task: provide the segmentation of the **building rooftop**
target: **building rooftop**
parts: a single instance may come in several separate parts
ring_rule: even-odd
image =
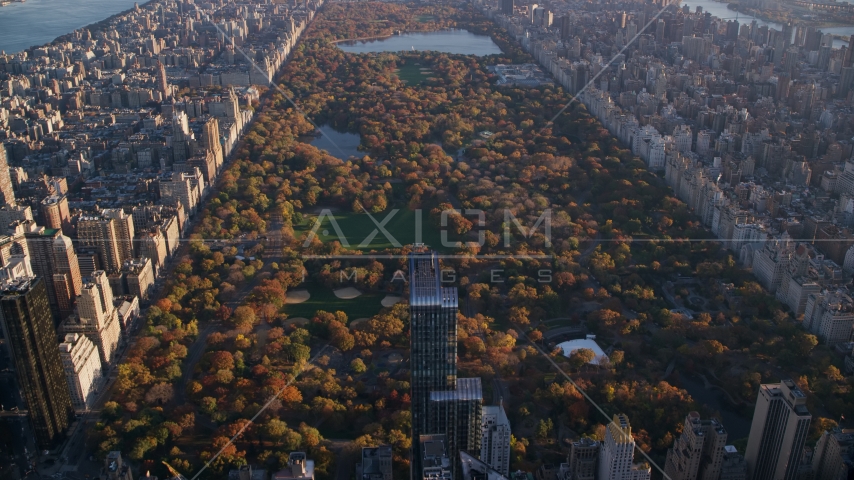
[[[482,387],[481,380],[478,376],[477,378],[457,378],[456,390],[439,390],[430,392],[430,401],[473,400],[482,400]]]
[[[563,342],[557,345],[563,350],[565,357],[570,357],[573,352],[579,349],[584,348],[592,350],[596,356],[588,363],[595,365],[599,365],[605,363],[609,360],[607,356],[595,340],[589,339],[577,339]]]
[[[494,470],[488,465],[477,458],[462,451],[460,451],[460,458],[462,469],[463,480],[509,480],[504,476]]]

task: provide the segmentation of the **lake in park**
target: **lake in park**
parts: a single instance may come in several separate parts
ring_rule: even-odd
[[[414,51],[432,51],[455,54],[483,56],[502,53],[500,49],[488,35],[477,35],[465,30],[441,30],[443,31],[416,33],[408,33],[382,38],[341,42],[337,44],[339,48],[349,53],[368,53]]]
[[[336,131],[332,126],[326,125],[320,126],[320,134],[314,137],[301,138],[301,140],[314,146],[322,150],[326,150],[332,156],[345,160],[352,156],[359,158],[365,157],[365,153],[358,150],[360,143],[360,135],[353,133]]]

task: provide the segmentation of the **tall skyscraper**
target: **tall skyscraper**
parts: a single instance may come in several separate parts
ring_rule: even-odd
[[[179,111],[174,113],[172,120],[172,127],[173,141],[182,142],[189,140],[191,133],[189,127],[189,119],[186,113],[187,112]]]
[[[0,144],[0,205],[15,205],[15,198],[8,161],[7,152],[4,145]]]
[[[227,97],[223,98],[223,102],[225,105],[225,111],[226,117],[235,121],[239,130],[243,129],[243,124],[240,110],[239,99],[233,87],[231,87]]]
[[[512,16],[514,11],[514,0],[500,0],[501,9],[501,13],[508,16]]]
[[[201,138],[204,149],[213,153],[215,161],[216,172],[218,172],[222,165],[224,160],[222,146],[220,142],[219,123],[216,117],[210,117],[204,124]]]
[[[62,319],[72,313],[75,299],[81,293],[82,285],[82,278],[77,257],[70,238],[61,234],[53,241],[52,252],[54,287],[57,293],[57,305]]]
[[[38,444],[42,448],[51,448],[67,429],[73,412],[71,399],[66,381],[44,280],[36,276],[7,281],[0,288],[0,323],[9,345],[20,390],[27,406]]]
[[[482,413],[482,434],[480,459],[496,471],[505,476],[509,475],[510,440],[511,434],[511,429],[509,421],[502,405],[484,406]]]
[[[426,253],[413,253],[410,258],[410,312],[411,326],[410,339],[411,389],[413,441],[413,452],[420,452],[421,448],[416,439],[425,434],[438,434],[445,435],[448,457],[459,459],[459,451],[465,451],[472,455],[480,455],[482,399],[480,379],[457,379],[456,355],[457,351],[457,323],[458,297],[456,288],[442,286],[438,255],[434,252]],[[420,456],[414,455],[413,472],[421,472]],[[454,461],[454,469],[459,470],[459,463]]]
[[[120,257],[120,265],[134,257],[134,253],[133,242],[135,234],[132,215],[125,213],[123,209],[118,208],[114,209],[103,209],[102,216],[106,219],[110,219],[114,220],[117,245]]]
[[[421,434],[436,433],[428,431],[428,424],[430,392],[434,390],[452,390],[456,388],[457,322],[458,299],[456,289],[442,287],[439,262],[435,253],[415,254],[410,258],[410,283],[411,349],[410,353],[411,379],[412,437],[414,444]],[[420,451],[416,445],[415,452]]]
[[[94,284],[99,293],[100,307],[103,312],[108,315],[111,310],[114,309],[114,294],[109,283],[108,277],[105,271],[101,270],[99,271],[95,271],[89,278],[90,283]],[[87,316],[97,316],[93,309],[87,314]]]
[[[73,313],[74,299],[79,295],[82,282],[78,261],[71,239],[63,235],[60,229],[39,227],[32,221],[22,223],[18,226],[24,234],[31,263],[35,275],[44,278],[49,300],[53,314],[59,321]]]
[[[62,317],[59,308],[59,304],[53,278],[55,272],[53,258],[53,244],[61,235],[61,231],[57,229],[49,229],[38,226],[32,220],[21,224],[16,228],[23,232],[27,246],[33,271],[35,275],[44,279],[47,293],[53,315],[60,321]]]
[[[165,67],[162,63],[158,61],[158,88],[164,100],[168,99],[171,95],[170,89],[168,83],[166,74]]]
[[[717,419],[702,420],[698,412],[690,412],[686,417],[681,436],[676,439],[672,448],[668,451],[665,464],[665,473],[673,480],[715,480],[719,478],[722,461],[727,438],[727,432]]]
[[[852,59],[852,55],[854,55],[854,35],[850,35],[848,42],[848,48],[846,48],[843,60],[842,67],[851,67],[853,62]]]
[[[776,384],[764,384],[760,386],[749,437],[745,457],[748,467],[748,477],[754,480],[794,480],[798,473],[804,445],[811,421],[811,416],[806,407],[806,395],[789,379]]]
[[[430,400],[428,424],[428,431],[442,433],[446,438],[449,455],[454,461],[455,478],[459,478],[461,474],[459,462],[459,452],[466,452],[475,456],[481,453],[480,443],[482,435],[482,387],[480,378],[458,378],[454,390],[435,390],[430,392]]]
[[[650,476],[650,467],[645,464],[633,464],[635,442],[631,434],[631,428],[628,417],[623,414],[616,414],[606,430],[605,438],[601,444],[599,457],[598,480],[648,480]]]

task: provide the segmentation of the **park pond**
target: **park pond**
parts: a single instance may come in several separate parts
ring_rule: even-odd
[[[502,53],[500,49],[489,36],[474,34],[466,30],[453,29],[433,32],[405,33],[382,38],[338,42],[338,47],[349,53],[368,53],[414,51],[431,51],[455,54],[483,56]]]
[[[358,150],[360,143],[360,135],[356,133],[342,132],[335,129],[329,125],[322,125],[314,136],[308,136],[299,139],[306,143],[308,143],[322,150],[326,150],[330,155],[343,160],[353,157],[361,158],[365,156],[364,152]]]

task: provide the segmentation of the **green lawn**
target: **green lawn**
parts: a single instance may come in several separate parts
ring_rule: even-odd
[[[315,315],[316,311],[321,310],[332,312],[341,310],[346,313],[349,321],[359,318],[368,318],[378,313],[382,307],[381,301],[386,295],[382,293],[366,293],[359,297],[347,300],[336,297],[331,289],[310,282],[306,287],[301,286],[296,289],[306,288],[310,294],[309,300],[299,304],[286,304],[283,308],[289,318],[303,317],[310,319]]]
[[[428,70],[421,70],[425,66],[421,65],[404,65],[395,70],[395,74],[400,78],[400,80],[410,85],[417,85],[428,78],[432,75],[432,71]]]
[[[388,237],[380,231],[366,213],[359,214],[351,212],[339,212],[331,215],[351,250],[382,250],[396,247]],[[415,243],[416,239],[416,213],[404,207],[393,207],[399,209],[388,221],[384,226],[392,238],[402,246]],[[427,211],[421,211],[421,242],[439,251],[448,251],[453,249],[442,247],[440,231],[432,225]],[[316,236],[323,242],[340,241],[329,215],[324,215],[320,221],[320,225],[315,231]],[[310,232],[318,220],[319,215],[305,215],[303,222],[294,228],[297,235]],[[383,212],[371,214],[377,223],[382,223],[391,213],[391,208]],[[366,245],[361,246],[376,228],[377,234]],[[448,241],[455,241],[459,239],[449,232]]]
[[[423,14],[416,16],[416,20],[421,23],[425,23],[429,22],[437,20],[435,19],[437,18],[433,15]]]

